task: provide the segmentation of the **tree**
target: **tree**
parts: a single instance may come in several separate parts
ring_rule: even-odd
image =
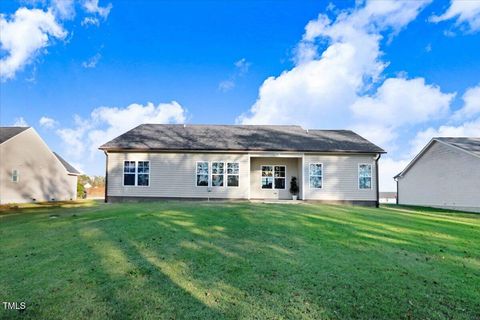
[[[85,189],[83,184],[79,181],[77,183],[77,198],[78,198],[82,199],[84,196]]]

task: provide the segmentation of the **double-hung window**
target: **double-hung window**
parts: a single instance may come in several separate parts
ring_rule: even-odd
[[[359,164],[358,169],[358,177],[359,189],[371,189],[372,187],[372,165],[370,164]]]
[[[225,173],[224,162],[212,162],[212,166],[211,170],[212,174],[212,186],[215,187],[223,187],[224,185],[224,177]]]
[[[137,185],[140,186],[149,186],[149,161],[138,161],[137,172]]]
[[[203,162],[197,162],[196,165],[196,185],[199,186],[208,186],[209,178],[209,166],[208,162],[207,162],[201,161]]]
[[[274,188],[277,189],[285,189],[286,171],[286,167],[284,166],[274,166]]]
[[[11,175],[12,182],[18,182],[19,180],[19,174],[18,170],[14,169],[13,171],[12,169],[12,177]]]
[[[265,166],[267,165],[261,167],[262,174],[261,172],[262,180],[262,189],[273,189],[273,166]]]
[[[265,166],[261,166],[261,176],[262,180],[261,183],[262,189],[285,189],[286,170],[285,166],[263,165]]]
[[[230,187],[238,187],[239,185],[239,163],[227,163],[227,186]]]
[[[124,185],[127,186],[135,186],[136,167],[135,162],[136,161],[124,161]]]
[[[149,167],[149,161],[137,161],[139,162],[131,161],[124,161],[123,178],[123,182],[124,186],[149,186],[149,178],[150,174]]]
[[[323,186],[323,164],[319,163],[311,163],[309,166],[309,182],[310,188],[317,189],[321,189]]]

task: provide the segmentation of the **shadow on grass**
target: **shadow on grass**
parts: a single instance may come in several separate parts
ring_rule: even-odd
[[[41,273],[47,268],[64,268],[72,273],[55,275],[43,280],[46,287],[68,285],[75,290],[48,295],[31,314],[51,318],[52,303],[62,301],[71,308],[60,315],[69,317],[85,314],[93,318],[282,318],[453,318],[473,318],[480,313],[480,307],[476,304],[480,282],[479,259],[479,220],[474,216],[451,217],[435,211],[427,215],[398,213],[391,208],[377,209],[337,206],[289,206],[245,203],[223,204],[164,202],[143,204],[123,204],[104,206],[90,214],[60,213],[60,219],[54,220],[39,216],[32,234],[33,239],[49,238],[48,247],[39,253],[45,255],[62,252],[61,256],[44,263]],[[15,279],[24,277],[33,262],[21,261],[26,268],[4,283],[5,292],[15,291]],[[31,249],[29,242],[20,241],[16,249]],[[12,236],[7,229],[1,230],[0,238]],[[72,300],[76,293],[84,302]]]

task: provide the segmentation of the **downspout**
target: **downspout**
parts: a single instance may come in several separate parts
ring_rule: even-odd
[[[379,175],[378,162],[381,157],[381,156],[380,152],[375,160],[376,174],[376,207],[379,208]]]
[[[399,180],[398,178],[399,177],[395,178],[396,184],[396,191],[397,189],[396,196],[396,205],[400,204],[399,203]]]
[[[106,157],[106,161],[105,178],[105,185],[104,202],[107,203],[108,201],[108,168],[108,154],[105,150],[104,152]]]

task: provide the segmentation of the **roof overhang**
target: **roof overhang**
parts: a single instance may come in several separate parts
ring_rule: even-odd
[[[106,152],[116,152],[139,153],[208,153],[253,153],[274,152],[297,153],[339,154],[386,154],[387,152],[383,150],[371,151],[345,150],[288,150],[266,149],[230,149],[226,150],[198,149],[162,149],[140,148],[104,148],[100,147],[99,150]]]

